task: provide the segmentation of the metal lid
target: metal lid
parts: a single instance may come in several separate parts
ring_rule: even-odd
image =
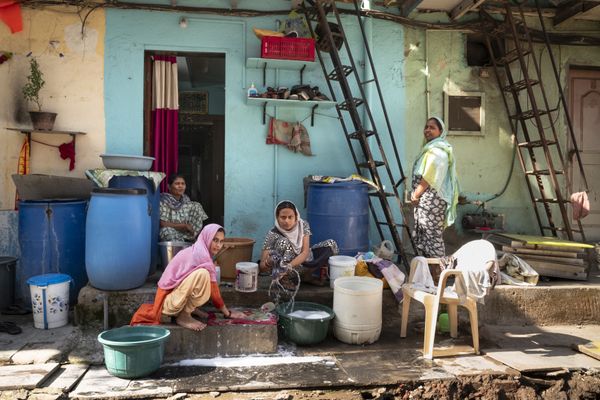
[[[32,285],[39,286],[43,287],[44,286],[72,281],[72,277],[66,274],[54,273],[39,275],[31,277],[27,280],[27,284]]]
[[[92,194],[98,193],[99,194],[107,194],[128,195],[147,195],[147,189],[135,188],[92,188]]]

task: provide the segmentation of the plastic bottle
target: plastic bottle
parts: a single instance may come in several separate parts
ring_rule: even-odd
[[[248,97],[258,97],[258,91],[255,86],[254,83],[252,83],[248,90]]]

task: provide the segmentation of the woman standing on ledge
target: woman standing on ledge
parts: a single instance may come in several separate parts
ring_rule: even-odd
[[[427,120],[424,130],[425,143],[413,166],[411,202],[414,207],[414,230],[413,235],[419,255],[426,257],[445,257],[445,248],[442,235],[445,228],[453,224],[456,217],[456,206],[458,202],[459,189],[452,146],[446,140],[447,133],[443,122],[440,118],[434,117]]]

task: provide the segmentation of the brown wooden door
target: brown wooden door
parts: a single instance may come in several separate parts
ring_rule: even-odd
[[[572,121],[575,134],[589,188],[588,196],[589,196],[591,210],[590,215],[581,220],[583,225],[587,241],[600,241],[600,70],[571,69],[569,74],[570,84],[570,94]],[[571,151],[569,165],[573,185],[572,192],[583,190],[583,184],[578,170],[576,157]]]

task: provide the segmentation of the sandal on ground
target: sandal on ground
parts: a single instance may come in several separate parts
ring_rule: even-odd
[[[15,304],[7,307],[1,311],[2,314],[7,315],[25,315],[30,313],[32,312],[28,310],[20,306],[20,305]]]
[[[0,324],[0,332],[4,332],[13,335],[20,334],[23,330],[13,322],[9,321],[1,321]]]

